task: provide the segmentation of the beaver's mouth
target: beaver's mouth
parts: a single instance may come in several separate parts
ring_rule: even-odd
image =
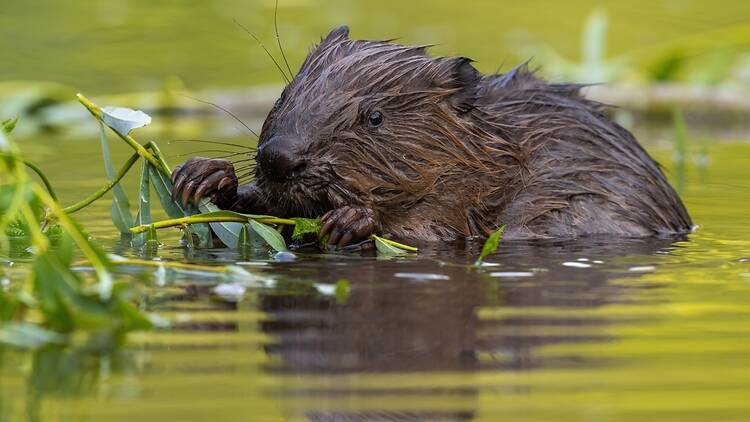
[[[260,175],[256,180],[256,184],[265,199],[269,213],[282,217],[294,217],[315,218],[334,208],[331,198],[329,181],[301,177],[290,180],[281,181],[269,179]]]

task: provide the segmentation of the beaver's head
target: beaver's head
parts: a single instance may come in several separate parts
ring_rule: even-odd
[[[278,213],[313,216],[343,205],[366,205],[376,209],[383,207],[397,211],[400,206],[406,208],[430,195],[443,176],[456,170],[457,164],[470,159],[471,149],[462,133],[474,130],[463,117],[472,111],[477,82],[481,77],[466,58],[433,58],[426,55],[426,47],[407,47],[386,42],[349,40],[347,27],[340,27],[331,32],[307,57],[296,76],[286,87],[267,117],[260,136],[257,157],[256,181],[269,203],[279,205]]]

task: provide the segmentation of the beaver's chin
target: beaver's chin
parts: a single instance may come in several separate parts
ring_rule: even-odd
[[[317,183],[313,180],[298,179],[294,180],[278,181],[263,177],[258,177],[255,182],[265,200],[269,214],[285,218],[294,217],[315,218],[321,216],[328,211],[338,207],[333,199],[327,183]]]

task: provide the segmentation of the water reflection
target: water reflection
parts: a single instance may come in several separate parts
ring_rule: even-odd
[[[259,295],[259,306],[269,317],[259,325],[261,330],[272,335],[275,341],[264,349],[282,362],[265,369],[287,374],[330,375],[369,373],[464,372],[574,367],[581,368],[593,363],[576,355],[545,359],[534,354],[537,348],[550,344],[613,340],[606,327],[628,321],[576,314],[575,310],[584,310],[615,303],[633,303],[639,300],[638,290],[659,287],[651,284],[611,282],[641,276],[611,262],[625,255],[636,254],[650,262],[659,261],[655,253],[668,251],[675,239],[631,240],[616,242],[606,239],[600,241],[505,243],[502,252],[490,258],[492,266],[476,271],[454,263],[469,262],[477,251],[473,247],[463,250],[431,250],[431,259],[378,261],[364,260],[353,264],[334,261],[324,265],[310,261],[294,267],[276,266],[272,272],[299,278],[333,281],[343,278],[353,281],[348,302],[342,304],[331,298],[310,295],[269,293]],[[428,387],[401,391],[398,385],[391,386],[402,396],[430,394],[460,396],[469,408],[443,413],[429,407],[420,411],[364,412],[340,412],[335,397],[359,398],[363,403],[378,391],[349,389],[344,385],[308,388],[298,386],[295,378],[281,392],[293,407],[314,421],[363,420],[468,420],[473,418],[473,404],[479,393],[475,387],[432,389]],[[519,312],[496,318],[482,318],[479,309],[535,309],[558,309],[561,315],[525,315]],[[309,411],[293,404],[296,396],[304,401],[311,396],[330,404],[331,410]],[[570,262],[582,263],[584,268],[562,265]],[[489,276],[494,272],[502,278]]]

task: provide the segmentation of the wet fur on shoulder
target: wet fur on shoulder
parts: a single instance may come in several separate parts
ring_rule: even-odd
[[[255,187],[270,214],[315,216],[349,204],[373,209],[380,231],[403,239],[442,240],[485,235],[504,223],[509,238],[568,237],[602,234],[641,236],[689,231],[692,223],[683,205],[658,166],[627,130],[614,123],[604,114],[602,105],[581,97],[579,84],[550,84],[536,77],[524,64],[504,74],[481,75],[467,58],[428,57],[425,46],[409,47],[386,42],[350,40],[347,28],[338,28],[313,49],[268,116],[260,137],[259,146],[280,135],[293,140],[294,153],[304,158],[308,166],[296,179],[281,182],[270,180],[258,166]],[[367,119],[376,110],[383,115],[383,124],[374,128]]]

